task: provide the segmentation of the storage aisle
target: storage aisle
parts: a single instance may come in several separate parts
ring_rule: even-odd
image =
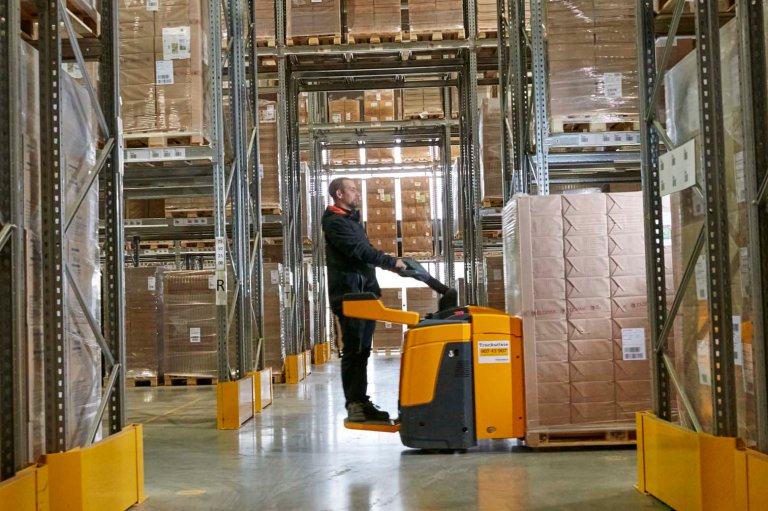
[[[482,442],[481,446],[464,454],[427,454],[403,447],[397,435],[351,431],[343,428],[344,408],[337,360],[318,367],[302,384],[275,386],[275,403],[237,432],[215,430],[215,386],[202,386],[128,389],[129,420],[144,423],[146,492],[151,498],[137,509],[141,511],[252,510],[278,509],[291,510],[427,509],[540,510],[645,510],[669,508],[631,489],[637,475],[635,449],[560,451],[537,452],[515,447],[512,441]],[[396,410],[400,357],[373,356],[370,373],[372,400],[392,413]]]

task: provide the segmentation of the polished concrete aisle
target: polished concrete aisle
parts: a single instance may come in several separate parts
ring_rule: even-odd
[[[426,454],[402,447],[398,435],[351,431],[343,428],[344,413],[338,361],[318,367],[301,385],[275,387],[275,404],[236,432],[215,430],[215,387],[129,388],[129,420],[145,424],[145,476],[148,501],[137,508],[141,511],[288,510],[528,510],[634,511],[666,508],[649,497],[642,496],[632,488],[636,475],[635,450],[536,452],[516,447],[509,441],[483,442],[480,447],[463,454]],[[396,410],[399,358],[376,356],[370,373],[372,398],[392,413]]]

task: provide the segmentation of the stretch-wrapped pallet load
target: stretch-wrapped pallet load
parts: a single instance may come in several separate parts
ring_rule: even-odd
[[[199,0],[166,0],[159,3],[142,0],[122,0],[120,7],[120,60],[122,111],[123,124],[125,132],[169,132],[200,136],[205,136],[204,81],[207,67],[204,44],[204,32],[207,28]]]
[[[213,378],[217,376],[218,331],[216,297],[216,278],[214,270],[199,270],[197,271],[166,271],[163,277],[163,303],[164,307],[163,336],[163,351],[159,370],[167,376],[177,376]],[[233,285],[230,279],[229,290],[231,295]]]
[[[503,255],[499,253],[497,253],[485,255],[486,289],[488,306],[502,311],[506,311],[505,302],[505,285]]]
[[[738,436],[751,446],[755,445],[758,433],[754,375],[752,325],[755,320],[755,306],[751,298],[751,256],[749,248],[748,212],[749,204],[746,196],[739,74],[739,33],[737,21],[733,20],[720,30],[720,50],[724,139],[724,166],[720,171],[725,182],[727,208],[724,217],[727,222],[728,238],[722,241],[727,247],[730,292],[733,333]],[[705,432],[713,433],[713,412],[711,388],[714,383],[710,367],[711,336],[707,325],[710,320],[708,312],[710,296],[707,287],[706,245],[697,261],[695,276],[686,290],[674,329],[675,342],[672,349],[675,365],[692,406]],[[703,186],[701,180],[701,121],[698,108],[699,97],[696,52],[692,52],[671,70],[665,77],[667,121],[667,131],[673,143],[678,146],[694,139],[695,148],[689,148],[689,153],[695,153],[697,184]],[[701,227],[705,224],[706,205],[694,187],[671,193],[672,252],[675,277],[681,275],[690,257]],[[677,288],[680,279],[675,278]]]
[[[373,338],[373,350],[399,350],[402,344],[404,329],[403,325],[395,323],[385,322],[376,322],[376,326]],[[382,295],[381,300],[385,307],[398,310],[403,310],[403,290],[399,288],[393,289],[381,289]]]
[[[90,425],[95,417],[101,397],[101,349],[83,308],[78,301],[73,286],[77,286],[87,309],[99,325],[101,317],[101,281],[99,235],[99,194],[98,181],[92,179],[97,159],[96,141],[98,137],[98,130],[91,100],[85,88],[79,85],[66,73],[61,73],[62,95],[62,137],[66,191],[63,197],[65,216],[74,215],[72,223],[64,238],[64,261],[72,277],[64,280],[64,343],[68,366],[67,379],[67,421],[68,427],[67,448],[84,445]]]
[[[401,210],[402,216],[401,223],[403,256],[419,256],[434,255],[434,251],[432,231],[432,210],[430,186],[430,179],[425,177],[419,178],[404,178],[400,180],[401,194]]]
[[[477,26],[479,32],[496,32],[498,29],[498,13],[496,0],[477,0]]]
[[[408,6],[410,31],[414,34],[452,32],[462,32],[464,27],[463,18],[463,5],[461,0],[409,0]]]
[[[501,167],[501,119],[499,102],[498,98],[485,98],[482,103],[480,130],[482,144],[481,148],[482,176],[482,199],[495,198],[502,198],[503,186]]]
[[[444,116],[443,102],[441,89],[432,87],[426,87],[424,88],[416,88],[404,89],[402,93],[403,111],[403,117],[406,119],[417,119],[440,118]]]
[[[394,121],[396,118],[396,107],[394,90],[373,90],[364,92],[363,105],[364,114],[363,121],[368,122]],[[366,163],[390,163],[394,162],[394,153],[392,148],[371,148],[366,150]]]
[[[400,148],[400,161],[404,163],[419,163],[432,162],[434,159],[430,146],[404,146]]]
[[[258,40],[270,40],[274,41],[275,37],[275,22],[274,18],[275,8],[275,2],[271,0],[254,0],[254,29]]]
[[[159,376],[158,372],[162,349],[163,314],[162,297],[163,269],[156,267],[127,267],[125,271],[126,351],[126,376],[137,380],[155,378]]]
[[[394,178],[371,178],[366,181],[367,227],[367,235],[372,246],[390,255],[397,256],[398,252],[396,206],[395,183]]]
[[[262,206],[276,208],[280,206],[281,200],[278,159],[277,132],[277,105],[274,101],[259,100],[259,139],[261,190],[261,196]]]
[[[21,121],[23,168],[24,210],[24,245],[26,268],[25,282],[27,299],[25,312],[27,344],[26,354],[31,373],[26,382],[28,386],[29,431],[31,450],[28,461],[33,461],[44,452],[45,442],[44,359],[43,296],[44,291],[41,198],[40,129],[38,51],[23,41],[19,46],[20,56],[20,93],[23,106],[21,110]]]
[[[638,98],[637,53],[635,31],[635,0],[612,0],[606,1],[586,0],[548,0],[546,16],[550,86],[550,113],[555,127],[564,122],[590,122],[607,123],[636,121],[638,116],[637,107]]]
[[[287,37],[340,36],[341,28],[339,0],[287,0]]]
[[[264,319],[264,335],[263,346],[265,366],[273,368],[273,372],[282,373],[284,356],[283,347],[281,315],[283,300],[283,294],[281,284],[282,265],[278,263],[264,263],[263,268],[263,277],[264,293],[263,297]]]
[[[349,36],[363,36],[393,34],[399,34],[401,30],[401,0],[348,0],[346,4]]]
[[[507,269],[507,308],[510,313],[522,317],[526,374],[527,441],[535,443],[541,433],[584,431],[629,430],[634,428],[634,412],[649,409],[651,392],[649,358],[650,354],[642,223],[643,213],[641,193],[623,194],[583,194],[541,197],[519,197],[505,208],[505,254]]]

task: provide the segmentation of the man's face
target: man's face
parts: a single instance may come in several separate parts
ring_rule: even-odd
[[[346,209],[358,209],[360,206],[360,195],[355,183],[351,180],[343,180],[343,188],[337,192],[337,200],[338,204]]]

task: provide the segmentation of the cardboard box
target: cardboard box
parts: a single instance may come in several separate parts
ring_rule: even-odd
[[[570,402],[574,404],[581,403],[602,403],[609,402],[615,399],[615,390],[613,381],[606,381],[594,382],[591,381],[587,382],[579,382],[571,383],[570,388]]]
[[[595,402],[585,403],[571,403],[571,423],[576,424],[614,422],[616,417],[615,401],[611,400],[610,402],[605,402],[599,403]]]
[[[614,381],[614,369],[612,360],[583,360],[581,361],[570,361],[569,366],[570,382],[594,381]]]
[[[610,337],[604,338],[597,337],[590,339],[574,339],[568,341],[568,360],[573,362],[594,361],[613,361],[614,356],[613,347],[613,343]]]

